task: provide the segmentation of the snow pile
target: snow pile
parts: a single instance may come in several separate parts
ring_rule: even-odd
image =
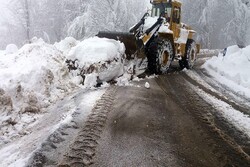
[[[242,95],[250,97],[250,72],[249,74],[250,66],[250,46],[249,46],[245,48],[241,49],[237,46],[232,46],[227,48],[226,52],[222,53],[219,53],[219,55],[213,57],[204,64],[203,67],[204,68],[209,72],[209,74],[216,78],[218,81],[236,91]]]
[[[80,41],[78,41],[72,37],[68,37],[58,43],[55,43],[54,46],[59,50],[65,54],[68,54],[71,49],[72,48],[76,46],[79,42]]]
[[[13,52],[0,51],[0,137],[0,146],[13,140],[31,133],[32,132],[26,129],[31,129],[44,114],[47,108],[66,96],[79,88],[92,88],[101,82],[104,83],[102,87],[109,87],[108,81],[113,81],[119,86],[134,86],[130,81],[133,79],[133,71],[142,71],[142,69],[134,69],[137,64],[144,64],[143,60],[131,62],[125,61],[125,47],[121,42],[109,39],[94,37],[80,42],[72,38],[67,38],[60,42],[53,45],[48,44],[40,39],[34,38],[33,43],[25,45],[17,52],[15,46],[11,46],[9,50]]]
[[[76,87],[71,81],[67,71],[67,67],[64,62],[65,58],[61,52],[52,45],[47,44],[42,40],[38,40],[31,44],[24,45],[20,50],[12,54],[0,54],[0,126],[0,145],[15,137],[26,135],[25,128],[26,127],[37,120],[40,113],[45,108],[75,89]]]
[[[80,43],[70,51],[67,57],[67,62],[68,66],[72,73],[77,77],[81,76],[82,80],[78,80],[81,82],[87,87],[91,87],[101,82],[105,81],[109,81],[114,79],[120,76],[124,73],[124,68],[125,48],[124,44],[118,41],[110,39],[94,37],[85,40]]]

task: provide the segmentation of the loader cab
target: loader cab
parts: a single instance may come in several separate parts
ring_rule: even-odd
[[[170,20],[172,12],[172,4],[168,2],[162,3],[164,2],[158,3],[151,2],[152,4],[151,18],[152,17],[161,17],[159,16],[165,17],[168,21],[169,23],[170,21]]]
[[[152,0],[150,1],[152,5],[151,17],[158,17],[162,16],[166,18],[168,22],[171,22],[171,26],[173,24],[180,24],[181,22],[181,3],[177,1],[167,0]]]
[[[151,16],[154,17],[159,17],[161,16],[166,18],[167,22],[169,22],[170,26],[170,30],[174,31],[173,32],[173,39],[176,40],[178,39],[180,35],[181,21],[181,8],[182,4],[178,1],[168,0],[151,0],[152,8]]]

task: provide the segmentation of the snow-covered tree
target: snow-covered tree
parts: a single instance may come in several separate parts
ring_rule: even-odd
[[[12,0],[14,1],[10,1],[8,5],[10,10],[12,14],[12,18],[14,18],[15,25],[18,27],[20,32],[23,32],[23,35],[25,39],[25,42],[30,42],[31,38],[31,18],[32,12],[31,1],[29,0]]]
[[[65,0],[56,1],[46,0],[0,0],[2,4],[8,4],[8,8],[2,7],[3,11],[0,11],[1,16],[0,21],[0,33],[2,34],[0,38],[0,47],[3,48],[10,43],[15,43],[20,46],[30,41],[31,38],[35,36],[42,38],[47,42],[53,43],[62,39],[67,36],[72,36],[78,39],[82,39],[96,34],[100,31],[123,31],[127,32],[130,27],[139,21],[139,20],[146,11],[146,7],[149,5],[149,0]],[[236,44],[244,46],[250,44],[250,0],[229,0],[225,1],[217,0],[182,0],[183,4],[182,13],[183,22],[188,24],[197,31],[197,40],[202,44],[203,48],[223,48],[230,45]]]
[[[229,0],[225,1],[213,0],[198,0],[200,1],[192,0],[183,0],[183,21],[186,23],[191,25],[198,33],[198,40],[202,43],[203,47],[212,48],[223,48],[232,45],[237,44],[243,46],[249,44],[250,38],[247,32],[250,32],[249,17],[250,17],[249,0]]]
[[[71,21],[80,14],[81,6],[80,0],[70,0],[72,1],[62,0],[58,1],[44,0],[40,1],[36,0],[40,5],[37,5],[38,8],[35,17],[40,19],[35,19],[34,30],[35,30],[34,35],[47,39],[47,42],[51,42],[52,43],[60,40],[66,36],[66,31],[68,23],[69,22]]]
[[[68,30],[68,34],[75,37],[79,39],[95,35],[100,31],[128,31],[129,28],[138,21],[141,16],[146,12],[146,8],[148,0],[141,1],[137,0],[138,1],[128,0],[97,0],[93,1],[90,1],[86,8],[86,10],[84,14],[76,18],[72,23]]]

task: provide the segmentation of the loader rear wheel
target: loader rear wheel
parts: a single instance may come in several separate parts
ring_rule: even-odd
[[[165,39],[163,40],[158,38],[151,42],[148,48],[147,56],[148,58],[148,67],[151,72],[157,74],[165,73],[168,71],[173,60],[173,47],[171,41],[167,39]]]
[[[186,44],[186,48],[185,55],[183,59],[179,61],[179,64],[182,70],[184,68],[190,69],[193,68],[195,62],[197,57],[197,50],[195,41],[192,39],[188,39],[187,43]]]

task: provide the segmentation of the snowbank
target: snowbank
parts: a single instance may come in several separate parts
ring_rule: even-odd
[[[94,37],[85,40],[81,42],[69,52],[69,54],[67,57],[67,62],[70,70],[75,72],[75,76],[82,76],[82,81],[86,87],[90,87],[96,85],[97,82],[109,81],[118,77],[124,73],[124,66],[125,48],[124,44],[118,41],[110,39]]]
[[[110,86],[106,81],[114,80],[118,86],[135,86],[130,82],[133,77],[135,70],[138,74],[145,69],[145,60],[141,60],[128,61],[124,59],[125,55],[125,49],[124,44],[114,40],[94,37],[80,42],[70,37],[52,45],[48,44],[40,39],[34,38],[33,43],[25,45],[19,50],[13,45],[9,46],[8,51],[0,51],[0,142],[1,154],[0,159],[5,161],[1,165],[8,166],[24,166],[31,154],[49,134],[49,131],[53,130],[53,125],[58,124],[61,118],[61,114],[66,115],[61,124],[70,120],[77,107],[75,99],[72,95],[78,91],[83,92],[79,94],[82,95],[90,88],[92,89],[99,82],[103,82],[102,88]],[[87,106],[86,102],[92,99],[93,105],[98,96],[88,96],[87,101],[79,97],[84,106],[77,106],[82,109]],[[102,90],[100,95],[106,91]],[[84,82],[84,87],[80,85]],[[83,91],[78,89],[83,87]],[[136,68],[137,64],[141,64]],[[63,106],[64,102],[66,107]]]
[[[20,136],[26,135],[25,127],[33,123],[38,119],[39,115],[44,109],[78,87],[72,83],[68,73],[67,67],[65,64],[65,56],[55,47],[53,45],[47,44],[42,40],[38,40],[31,44],[24,45],[20,50],[12,54],[5,53],[0,55],[0,126],[0,145],[7,142],[13,138]]]
[[[119,86],[133,86],[130,82],[133,76],[134,66],[138,63],[143,64],[142,60],[133,62],[125,62],[125,46],[120,42],[115,40],[95,37],[87,39],[81,42],[69,37],[60,42],[53,45],[48,44],[40,39],[34,39],[33,43],[25,45],[20,49],[16,51],[15,46],[9,48],[12,52],[0,51],[0,140],[0,146],[27,135],[31,132],[26,129],[31,129],[44,114],[48,107],[55,104],[58,100],[62,99],[79,88],[93,88],[96,84],[101,82],[105,83],[104,87],[108,86],[107,81],[114,80]],[[140,69],[135,69],[135,71],[140,71]]]
[[[228,47],[226,53],[219,53],[219,55],[213,57],[204,64],[203,67],[204,68],[214,77],[220,82],[225,85],[229,87],[240,94],[245,96],[250,97],[250,46],[249,46],[245,48],[241,49],[237,46],[230,46],[232,47]]]

